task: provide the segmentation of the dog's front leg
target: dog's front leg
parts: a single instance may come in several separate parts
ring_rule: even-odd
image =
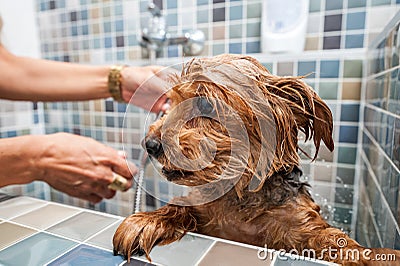
[[[182,238],[186,232],[193,231],[196,229],[196,221],[194,217],[191,213],[192,208],[173,205],[169,204],[152,212],[143,212],[131,215],[124,220],[117,229],[113,239],[114,251],[115,256],[119,253],[125,256],[129,262],[131,254],[141,254],[145,253],[148,260],[150,260],[149,254],[152,248],[157,244],[162,245],[168,244]]]

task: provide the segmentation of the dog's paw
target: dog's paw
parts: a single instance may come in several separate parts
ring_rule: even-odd
[[[184,236],[185,232],[177,227],[173,220],[150,213],[137,213],[139,214],[134,214],[126,218],[117,229],[113,239],[114,251],[114,255],[121,254],[129,261],[131,255],[142,255],[146,254],[147,259],[151,261],[149,254],[153,247],[158,244],[161,245],[165,245],[180,239]]]

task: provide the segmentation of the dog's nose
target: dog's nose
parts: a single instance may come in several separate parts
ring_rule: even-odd
[[[162,145],[160,141],[156,139],[152,138],[150,138],[145,141],[145,147],[149,155],[150,155],[157,158],[161,153],[162,151]]]

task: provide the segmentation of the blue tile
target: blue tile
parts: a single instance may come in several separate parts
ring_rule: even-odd
[[[103,31],[107,33],[111,32],[112,31],[111,22],[104,22],[103,25]]]
[[[197,0],[197,5],[208,5],[209,4],[209,0]]]
[[[359,120],[359,104],[342,104],[341,109],[341,121],[358,122]]]
[[[73,36],[77,36],[78,34],[78,30],[77,26],[71,26],[71,35]]]
[[[247,42],[246,45],[246,53],[260,53],[260,42]]]
[[[168,46],[168,57],[178,57],[179,55],[179,50],[178,46]]]
[[[0,252],[0,265],[43,265],[47,263],[66,252],[67,251],[79,243],[44,233],[39,233],[32,236],[5,249]]]
[[[40,3],[40,11],[44,11],[47,10],[47,3]]]
[[[120,32],[124,30],[124,25],[122,20],[119,20],[115,22],[115,28],[117,32]]]
[[[357,143],[358,135],[358,126],[340,126],[339,141],[339,142],[346,143]]]
[[[209,11],[207,10],[198,10],[197,13],[197,23],[208,23],[209,21],[209,16],[208,18]]]
[[[168,26],[177,26],[178,22],[177,22],[178,20],[177,13],[169,13],[167,16],[166,21]]]
[[[167,9],[177,8],[177,1],[175,0],[167,0]]]
[[[349,13],[347,14],[347,18],[346,29],[349,30],[364,29],[365,27],[365,23],[366,13],[364,12],[357,12],[355,13]]]
[[[89,246],[85,245],[81,245],[67,253],[54,261],[47,265],[63,265],[67,266],[67,265],[71,266],[92,265],[113,265],[117,266],[124,261],[121,256],[114,256],[111,252]]]
[[[354,165],[356,160],[356,154],[357,148],[353,147],[343,147],[339,146],[338,149],[338,163],[341,163],[350,164]]]
[[[314,61],[299,61],[298,64],[298,75],[301,76],[308,75],[306,78],[315,78],[316,64],[316,62]],[[309,75],[307,74],[311,74]]]
[[[364,35],[362,34],[357,34],[353,35],[346,35],[345,43],[345,47],[346,49],[357,48],[362,48],[364,44]]]
[[[229,46],[229,53],[240,54],[242,53],[242,43],[230,43]]]
[[[81,29],[82,35],[88,35],[89,34],[89,30],[88,25],[82,25]]]
[[[348,8],[354,8],[365,7],[367,1],[363,0],[347,0],[348,2]]]
[[[86,5],[88,1],[89,0],[80,0],[80,4],[82,5]]]
[[[243,18],[243,8],[240,4],[240,6],[234,6],[230,7],[230,20],[238,20]]]
[[[111,48],[112,46],[112,38],[110,37],[105,37],[104,40],[104,47],[107,48]]]
[[[328,10],[333,10],[342,9],[343,7],[343,0],[328,0],[330,1],[325,1],[325,6],[326,4],[325,9]]]
[[[371,4],[372,6],[383,5],[390,5],[391,1],[392,0],[371,0]]]
[[[80,16],[82,20],[87,20],[88,18],[88,11],[87,10],[83,10],[80,12]]]
[[[17,136],[17,132],[14,130],[10,130],[12,131],[7,131],[7,137],[16,137]]]
[[[261,35],[261,23],[259,22],[255,22],[257,23],[248,23],[246,26],[247,37],[260,37]]]
[[[323,78],[338,78],[339,76],[339,60],[328,60],[324,61],[321,61],[320,70],[320,77]]]

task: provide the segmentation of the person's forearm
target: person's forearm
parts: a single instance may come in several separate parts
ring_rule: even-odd
[[[0,68],[2,72],[0,75],[0,90],[1,98],[16,100],[47,101],[60,101],[83,100],[106,98],[111,96],[108,90],[108,74],[111,67],[105,66],[87,66],[83,65],[22,57],[15,56],[9,53],[5,48],[0,45]]]
[[[29,183],[37,179],[36,174],[35,163],[38,158],[37,154],[41,154],[41,145],[40,136],[23,136],[4,139],[0,139],[0,187],[13,184],[22,184]]]

